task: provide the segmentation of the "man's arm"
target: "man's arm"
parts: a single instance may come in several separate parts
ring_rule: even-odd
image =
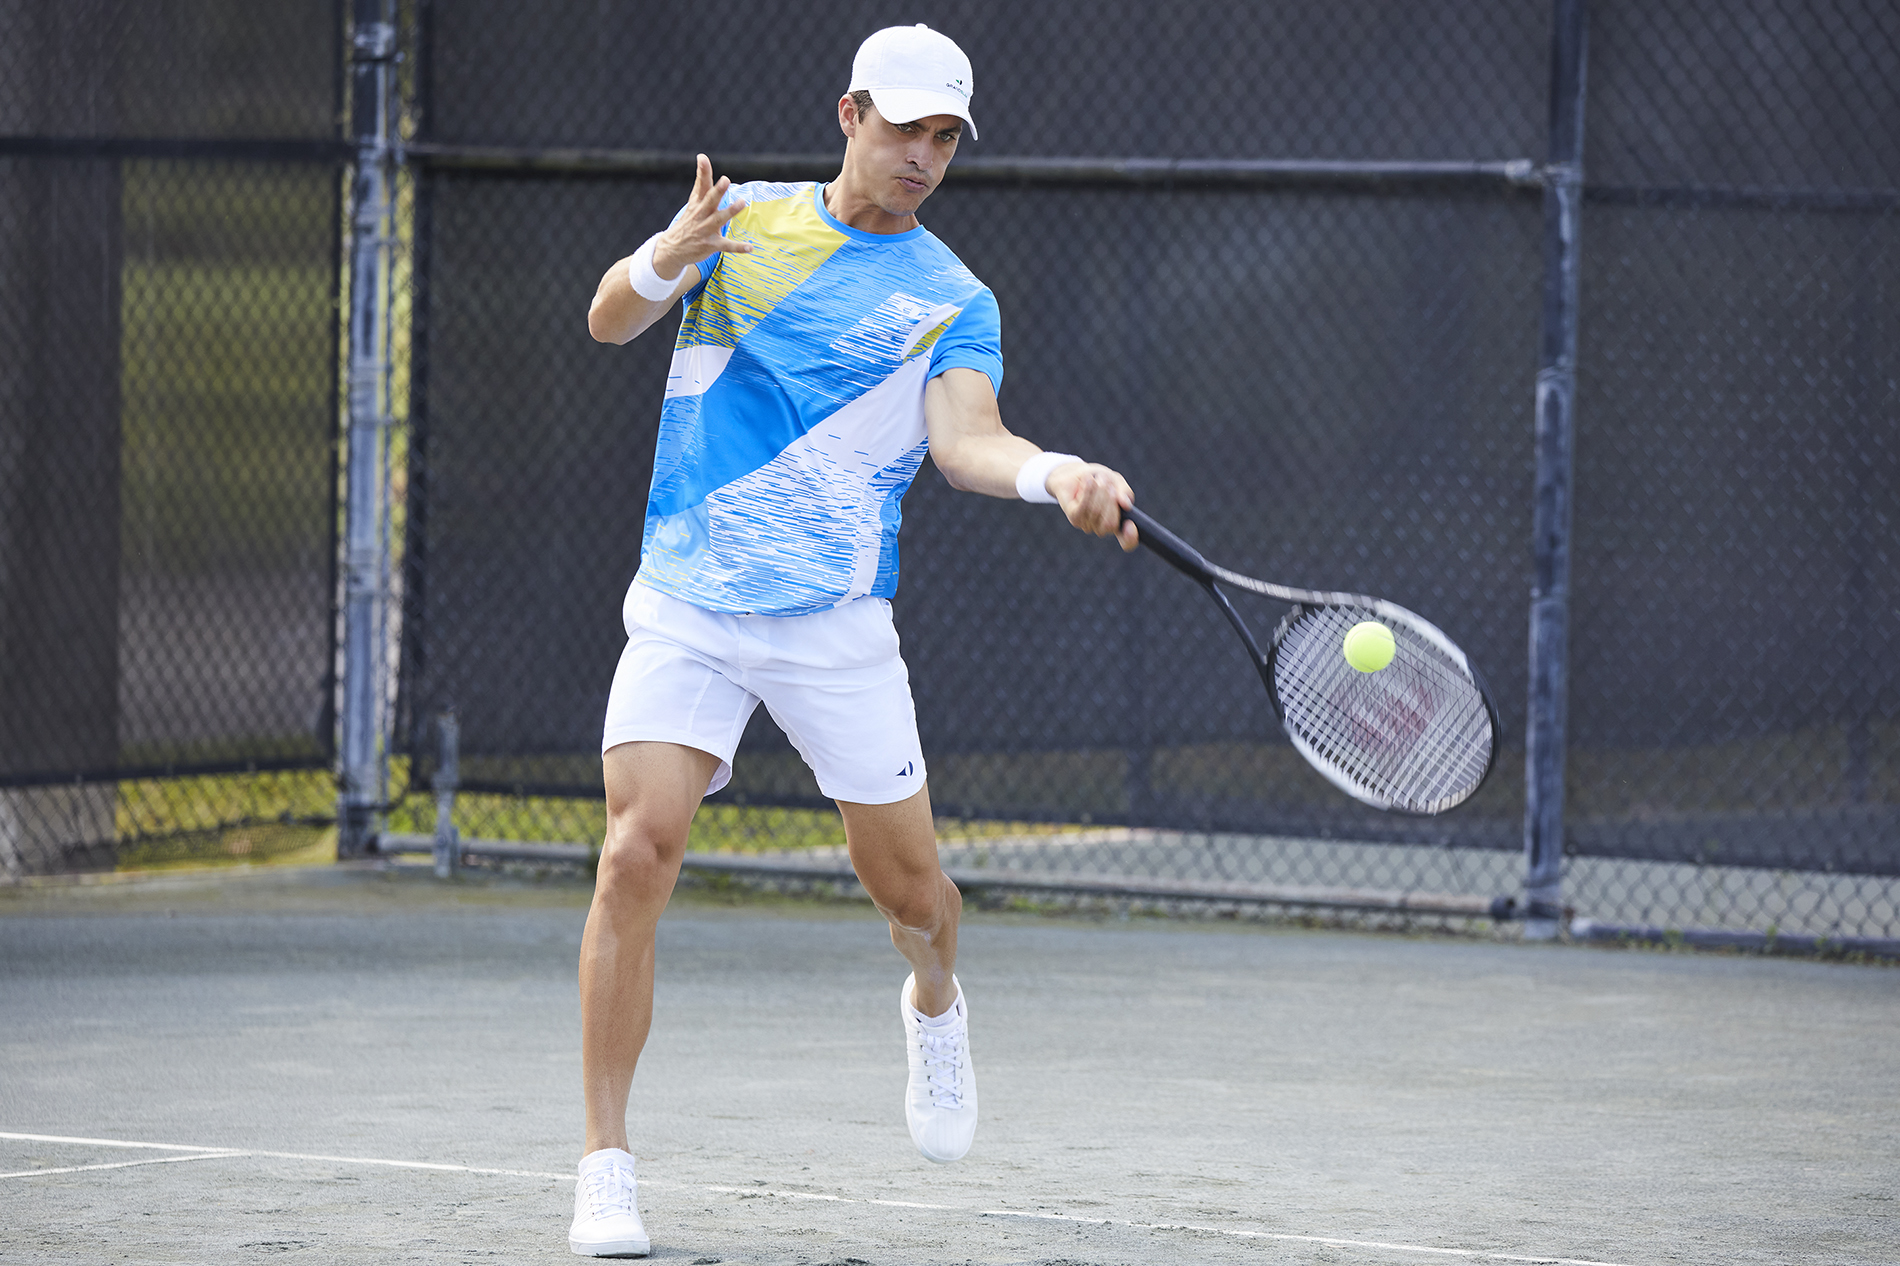
[[[625,345],[651,326],[701,279],[694,265],[717,252],[751,253],[750,245],[723,236],[723,228],[747,206],[740,200],[722,208],[719,204],[731,185],[725,176],[714,182],[709,159],[703,153],[698,156],[695,186],[685,211],[675,223],[653,241],[652,269],[659,279],[673,279],[671,292],[657,301],[634,291],[629,270],[635,266],[635,255],[616,262],[602,278],[588,313],[588,331],[597,341]]]
[[[1042,451],[1028,440],[1012,435],[1002,424],[991,379],[979,370],[956,366],[929,381],[923,400],[931,459],[955,489],[1014,500],[1018,495],[1016,479],[1022,464]],[[1058,466],[1048,474],[1045,485],[1076,528],[1100,536],[1116,536],[1125,551],[1137,548],[1136,525],[1121,522],[1121,510],[1134,505],[1131,488],[1119,473],[1099,464],[1076,461]]]

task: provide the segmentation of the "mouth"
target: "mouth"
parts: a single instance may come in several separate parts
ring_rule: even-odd
[[[927,193],[930,186],[926,181],[918,178],[903,176],[897,176],[898,182],[903,189],[910,193]]]

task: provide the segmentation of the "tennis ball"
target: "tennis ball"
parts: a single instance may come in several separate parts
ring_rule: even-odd
[[[1344,657],[1352,668],[1363,673],[1376,672],[1388,666],[1395,655],[1395,639],[1389,628],[1377,621],[1363,621],[1353,626],[1345,636],[1343,646]]]

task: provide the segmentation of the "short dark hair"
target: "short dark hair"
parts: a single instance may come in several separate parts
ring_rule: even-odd
[[[853,90],[849,94],[855,106],[858,120],[862,122],[867,111],[873,108],[873,100],[868,90]]]

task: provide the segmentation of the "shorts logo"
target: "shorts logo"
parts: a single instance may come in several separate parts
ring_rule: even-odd
[[[914,771],[914,762],[907,762],[905,766],[893,775],[900,777],[913,775]]]

